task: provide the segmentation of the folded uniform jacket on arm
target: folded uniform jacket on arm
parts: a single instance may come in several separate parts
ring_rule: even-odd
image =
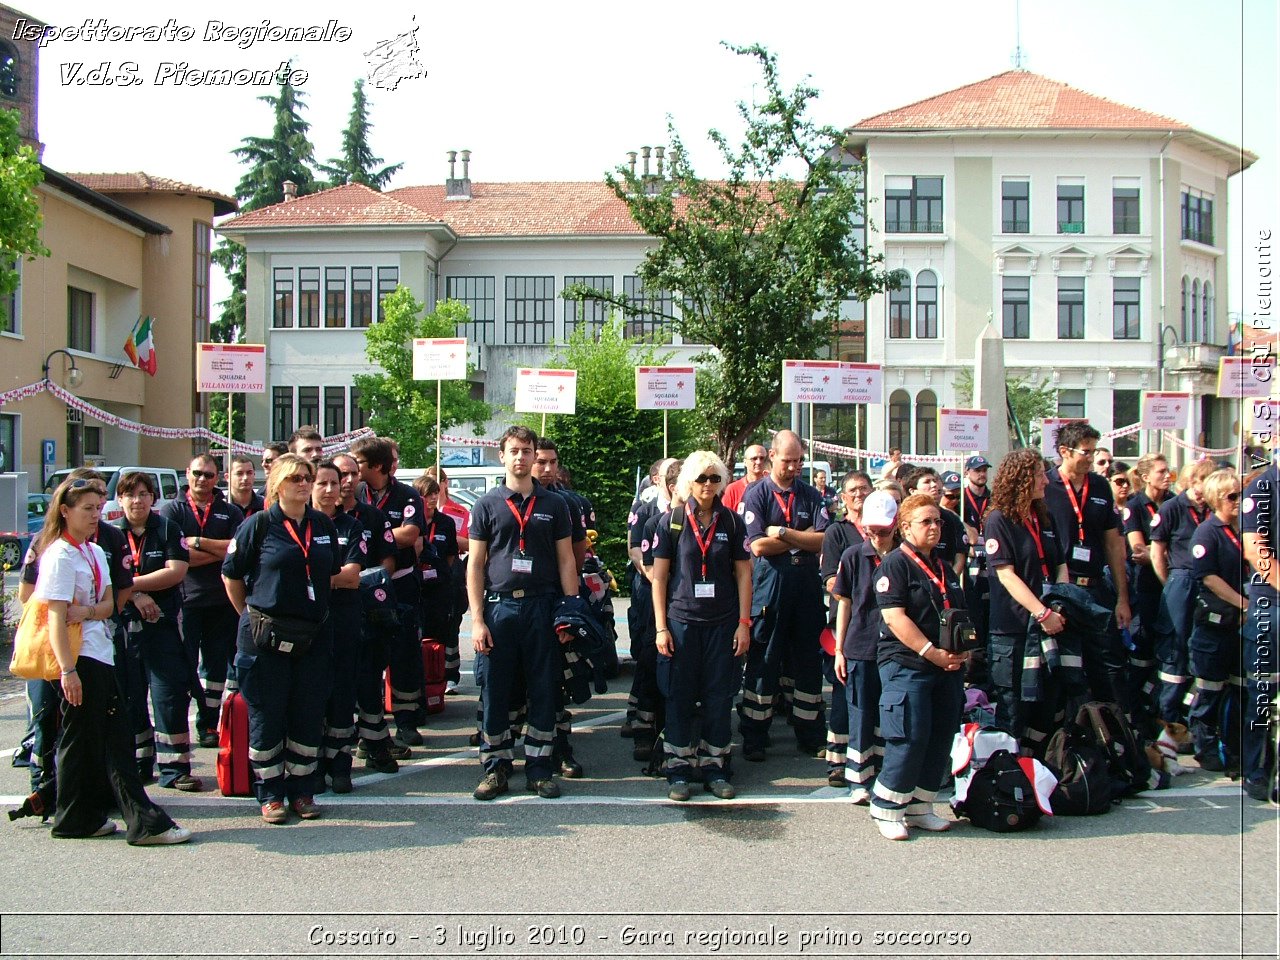
[[[1037,702],[1046,696],[1044,677],[1046,671],[1068,695],[1084,692],[1088,688],[1083,668],[1083,653],[1091,636],[1100,636],[1109,629],[1113,613],[1095,602],[1088,590],[1073,584],[1051,584],[1040,599],[1047,605],[1060,605],[1065,622],[1064,630],[1055,635],[1048,635],[1033,618],[1029,618],[1029,627],[1022,673],[1021,700],[1028,702]]]

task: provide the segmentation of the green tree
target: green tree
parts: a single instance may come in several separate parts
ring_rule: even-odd
[[[699,178],[674,124],[669,122],[670,176],[661,180],[621,167],[604,178],[640,226],[658,241],[637,269],[646,290],[676,291],[683,308],[671,322],[687,341],[716,348],[697,358],[723,386],[700,412],[710,427],[713,444],[727,460],[756,432],[780,398],[781,360],[822,356],[832,345],[841,301],[864,298],[894,283],[894,277],[880,269],[880,260],[855,244],[861,204],[857,182],[862,173],[854,158],[842,150],[842,132],[810,121],[806,113],[818,94],[806,83],[785,92],[779,80],[776,57],[759,45],[728,48],[758,61],[764,80],[764,98],[758,105],[737,104],[746,131],[736,147],[717,129],[708,134],[729,174],[722,181]],[[623,298],[575,285],[563,294],[570,299],[602,298],[630,313],[636,309]]]
[[[310,166],[314,161],[314,149],[308,137],[309,123],[302,118],[304,94],[288,83],[288,70],[281,72],[279,92],[257,98],[271,107],[274,117],[272,133],[269,137],[245,136],[232,152],[248,168],[237,185],[236,195],[243,213],[284,201],[284,180],[295,182],[299,196],[313,192],[319,187]],[[228,299],[220,303],[220,314],[210,323],[210,337],[215,342],[229,343],[242,342],[246,323],[246,251],[242,245],[223,238],[210,257],[227,275],[231,288]],[[210,428],[222,434],[226,427],[226,394],[211,394],[210,399]],[[243,398],[238,398],[235,419],[243,438]]]
[[[43,220],[35,187],[44,180],[38,157],[30,146],[23,144],[19,135],[20,115],[16,110],[0,109],[0,329],[7,329],[12,319],[7,316],[6,297],[18,287],[19,277],[16,265],[19,258],[33,259],[37,256],[48,256],[50,252],[39,239]]]
[[[656,346],[624,337],[622,321],[611,317],[597,337],[581,324],[567,342],[559,346],[547,366],[556,369],[578,370],[575,415],[548,415],[546,435],[556,442],[561,462],[571,471],[574,486],[592,500],[601,527],[596,549],[620,582],[626,563],[626,515],[634,497],[637,466],[643,469],[663,454],[663,418],[661,412],[635,409],[635,366],[663,364],[665,357]],[[688,417],[670,413],[669,451],[676,456],[698,445],[689,430]],[[541,414],[519,414],[519,421],[541,433]],[[703,398],[699,379],[699,403]]]
[[[1057,408],[1057,391],[1048,385],[1048,381],[1043,379],[1036,385],[1026,376],[1007,379],[1007,398],[1017,425],[1029,444],[1039,443],[1039,428],[1033,423],[1041,418],[1055,416]],[[957,401],[962,407],[973,403],[974,379],[972,370],[965,368],[960,371],[955,382]]]
[[[379,434],[397,438],[403,463],[424,464],[435,459],[436,383],[412,380],[412,341],[416,338],[454,337],[458,325],[469,321],[468,307],[457,301],[443,301],[434,312],[423,316],[424,304],[416,300],[408,289],[401,286],[382,300],[383,319],[366,330],[366,357],[384,372],[356,375],[353,382],[359,392],[360,407],[369,414],[368,425]],[[472,398],[468,381],[444,381],[442,385],[442,430],[467,421],[479,427],[492,413],[487,403]]]
[[[383,159],[373,155],[369,142],[369,138],[373,125],[368,118],[368,102],[364,92],[364,79],[358,79],[355,83],[352,108],[348,124],[343,133],[341,145],[342,155],[318,166],[333,186],[356,182],[380,191],[385,187],[395,173],[403,167],[403,162],[376,169]]]

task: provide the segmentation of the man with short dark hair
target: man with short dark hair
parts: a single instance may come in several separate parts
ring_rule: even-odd
[[[1045,503],[1065,547],[1070,582],[1085,588],[1099,605],[1115,611],[1113,623],[1104,634],[1090,634],[1083,652],[1083,666],[1093,699],[1120,703],[1127,714],[1131,712],[1125,674],[1128,656],[1120,631],[1128,627],[1132,619],[1129,603],[1125,548],[1121,533],[1121,519],[1114,506],[1114,499],[1109,482],[1092,468],[1100,433],[1085,420],[1074,420],[1060,426],[1054,442],[1061,466],[1049,469]],[[1109,566],[1114,589],[1103,579],[1104,566]]]
[[[264,509],[265,505],[264,498],[255,491],[254,486],[256,472],[252,459],[243,454],[236,454],[231,459],[231,466],[228,476],[228,500],[241,509],[245,518]]]
[[[187,573],[183,581],[182,634],[192,668],[197,661],[205,697],[199,705],[196,728],[200,747],[217,747],[219,712],[224,691],[237,688],[233,665],[239,616],[226,593],[220,572],[227,548],[244,518],[240,508],[226,501],[217,485],[219,470],[215,457],[201,453],[190,462],[181,496],[164,504],[159,513],[180,528],[189,555]]]
[[[394,479],[392,473],[396,460],[392,445],[383,438],[365,437],[352,444],[351,453],[360,469],[362,483],[357,496],[385,514],[391,525],[395,551],[395,567],[392,577],[402,622],[388,650],[393,712],[400,742],[408,746],[422,745],[422,736],[418,730],[419,702],[423,695],[423,670],[418,617],[420,585],[417,569],[416,544],[425,532],[423,503],[420,496],[412,487]]]
[[[473,793],[477,800],[491,800],[507,791],[513,760],[510,708],[514,705],[513,693],[523,675],[529,711],[524,740],[526,787],[547,800],[560,796],[560,790],[551,773],[557,692],[562,682],[558,644],[552,621],[554,603],[560,596],[578,596],[578,577],[571,542],[570,515],[562,497],[547,494],[532,475],[537,437],[528,427],[512,426],[501,436],[500,457],[505,469],[505,483],[483,494],[472,512],[469,545],[471,557],[467,582],[473,645],[478,658],[484,658],[486,679],[482,691],[483,728],[480,755],[486,774]]]
[[[264,476],[264,487],[258,491],[259,495],[265,497],[265,478],[274,462],[280,455],[289,452],[288,446],[285,442],[273,441],[264,445],[261,457],[261,464]]]
[[[288,442],[288,451],[294,453],[315,464],[323,458],[323,437],[314,426],[304,425],[293,433]]]

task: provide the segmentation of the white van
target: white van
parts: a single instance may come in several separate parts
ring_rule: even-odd
[[[446,466],[442,467],[448,478],[451,495],[460,490],[468,490],[476,494],[477,498],[489,490],[502,484],[505,479],[505,468],[500,464],[493,464],[486,466]],[[402,465],[397,469],[396,478],[401,481],[410,484],[424,473],[427,467],[407,467]]]
[[[158,511],[162,504],[179,496],[182,480],[178,472],[171,468],[140,466],[96,466],[91,468],[107,480],[107,497],[102,509],[102,519],[111,522],[123,516],[123,510],[115,495],[117,485],[120,478],[126,473],[134,471],[146,472],[152,476],[160,495],[152,509]],[[45,485],[45,492],[51,494],[66,478],[72,472],[72,468],[64,468],[53,473]]]

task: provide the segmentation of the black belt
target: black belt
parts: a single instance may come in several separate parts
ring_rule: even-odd
[[[801,553],[790,555],[786,557],[778,557],[770,558],[772,561],[784,566],[802,566],[809,565],[817,567],[819,559],[815,556]]]
[[[535,599],[550,598],[556,595],[551,592],[535,592],[531,590],[523,589],[508,591],[489,591],[487,597],[489,601],[511,599]]]

